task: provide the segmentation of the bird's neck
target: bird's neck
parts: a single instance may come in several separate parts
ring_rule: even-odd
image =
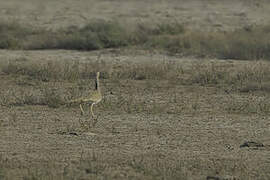
[[[99,81],[98,77],[95,82],[95,89],[100,92]]]

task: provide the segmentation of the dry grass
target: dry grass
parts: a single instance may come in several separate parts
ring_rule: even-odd
[[[185,62],[169,61],[145,62],[125,64],[116,64],[99,60],[95,61],[35,61],[25,58],[15,58],[1,63],[0,70],[2,84],[0,94],[1,113],[5,113],[4,119],[0,121],[0,126],[3,130],[2,136],[10,147],[10,142],[26,142],[30,139],[32,146],[20,145],[18,152],[12,149],[13,154],[3,153],[0,157],[0,177],[7,179],[41,179],[96,179],[205,179],[210,176],[222,179],[269,179],[267,159],[267,149],[258,149],[256,157],[251,149],[239,149],[242,142],[251,139],[260,140],[267,145],[265,124],[270,111],[269,95],[270,65],[267,61],[246,62],[234,61],[235,62],[200,60]],[[71,106],[64,106],[66,101],[82,95],[88,90],[93,88],[96,70],[101,71],[101,88],[104,95],[103,101],[95,107],[95,112],[99,117],[97,121],[91,121],[90,115],[80,116],[78,105]],[[17,139],[23,131],[25,137],[31,137],[27,140]],[[34,152],[35,147],[41,149]]]
[[[43,4],[37,0],[21,1],[1,1],[0,44],[1,53],[0,60],[0,179],[22,179],[26,180],[47,179],[124,179],[168,180],[173,179],[218,179],[222,180],[255,179],[266,180],[270,179],[269,146],[270,82],[270,64],[269,23],[267,19],[270,5],[266,0],[221,2],[172,0],[168,1],[124,1],[120,0],[108,1],[80,1],[66,0],[65,4],[54,1]],[[94,119],[87,113],[81,117],[78,105],[67,105],[66,101],[84,95],[90,89],[94,88],[95,71],[101,71],[101,89],[104,96],[103,101],[94,107],[94,111],[98,118]],[[243,147],[244,142],[260,142],[260,147]],[[96,17],[104,20],[91,20]],[[224,60],[206,60],[211,58]]]
[[[10,61],[1,67],[3,73],[13,77],[18,87],[10,90],[6,90],[2,92],[1,104],[6,106],[35,105],[47,105],[50,107],[60,107],[66,100],[81,96],[85,92],[90,88],[93,83],[89,78],[93,78],[96,71],[102,71],[101,80],[107,90],[104,95],[109,97],[101,104],[101,109],[105,110],[122,111],[129,113],[143,112],[152,113],[180,113],[184,111],[195,112],[200,111],[201,107],[199,96],[192,97],[193,101],[189,102],[184,95],[173,89],[183,86],[215,87],[227,93],[226,105],[220,107],[225,111],[240,113],[264,113],[268,114],[270,107],[267,94],[269,90],[268,86],[270,82],[270,66],[268,62],[259,61],[254,63],[246,63],[237,65],[230,63],[216,63],[208,61],[201,61],[193,62],[188,68],[176,62],[162,62],[154,64],[150,63],[142,63],[131,65],[116,65],[102,61],[88,63],[52,61],[41,63],[35,63],[27,60],[22,62],[14,61]],[[167,97],[162,102],[156,91],[157,87],[163,93],[163,86],[168,90],[173,90],[173,95]],[[110,81],[118,85],[117,89],[122,88],[115,96],[111,90],[116,87],[111,87]],[[233,97],[240,92],[242,94],[240,99]],[[264,95],[252,95],[260,92]],[[137,86],[130,86],[136,82]],[[250,98],[250,95],[256,99]],[[144,94],[148,94],[146,98]]]
[[[138,24],[133,27],[126,27],[118,22],[114,21],[93,21],[81,28],[75,27],[53,31],[38,29],[14,22],[10,23],[0,23],[0,48],[5,49],[63,49],[86,50],[94,50],[106,48],[137,47],[151,49],[164,50],[173,54],[179,54],[182,56],[211,57],[223,59],[239,59],[243,60],[266,59],[270,59],[269,42],[269,25],[254,27],[246,27],[229,32],[210,32],[194,31],[186,28],[182,25],[178,23],[161,23],[152,25],[144,24]]]

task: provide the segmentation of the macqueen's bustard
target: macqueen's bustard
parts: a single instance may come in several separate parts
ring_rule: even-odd
[[[72,100],[71,100],[67,103],[79,103],[80,108],[82,116],[85,113],[82,106],[84,104],[91,104],[90,109],[90,111],[92,115],[92,117],[96,117],[95,116],[93,112],[93,107],[94,105],[99,103],[102,99],[102,95],[101,93],[100,86],[99,82],[100,72],[97,72],[96,75],[95,86],[95,90],[93,91],[90,90],[88,95],[87,96]]]

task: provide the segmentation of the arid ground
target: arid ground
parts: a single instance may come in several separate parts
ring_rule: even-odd
[[[65,50],[61,49],[45,50],[0,49],[0,179],[22,179],[26,180],[45,179],[147,179],[229,179],[270,179],[270,59],[250,60],[219,59],[207,57],[181,56],[158,49],[133,47],[103,48],[91,51]],[[73,26],[83,26],[93,19],[116,20],[127,26],[139,23],[179,22],[189,29],[217,32],[221,31],[228,32],[236,29],[260,25],[268,25],[270,16],[270,2],[263,0],[216,1],[212,0],[193,0],[189,1],[179,0],[128,0],[59,0],[55,1],[27,0],[0,1],[0,20],[24,23],[39,28],[45,28],[53,31]],[[90,90],[94,90],[94,78],[97,71],[101,72],[100,82],[103,99],[100,103],[94,106],[95,119],[89,114],[89,105],[83,105],[87,113],[82,116],[78,104],[67,104],[68,100],[84,95]]]

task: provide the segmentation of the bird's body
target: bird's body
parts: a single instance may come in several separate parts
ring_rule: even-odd
[[[97,103],[101,101],[102,100],[102,96],[101,93],[94,91],[89,93],[91,93],[91,94],[88,98],[87,96],[85,97],[81,97],[77,99],[71,100],[68,102],[73,103],[89,103],[93,102]]]
[[[92,114],[93,118],[94,116],[93,109],[93,105],[97,104],[98,103],[102,100],[102,96],[99,85],[99,78],[100,74],[101,73],[97,72],[96,77],[95,86],[95,90],[93,91],[89,91],[89,94],[87,96],[78,98],[79,99],[70,100],[69,103],[79,103],[80,105],[81,114],[83,115],[84,113],[84,111],[82,107],[82,104],[91,104],[90,110]]]

